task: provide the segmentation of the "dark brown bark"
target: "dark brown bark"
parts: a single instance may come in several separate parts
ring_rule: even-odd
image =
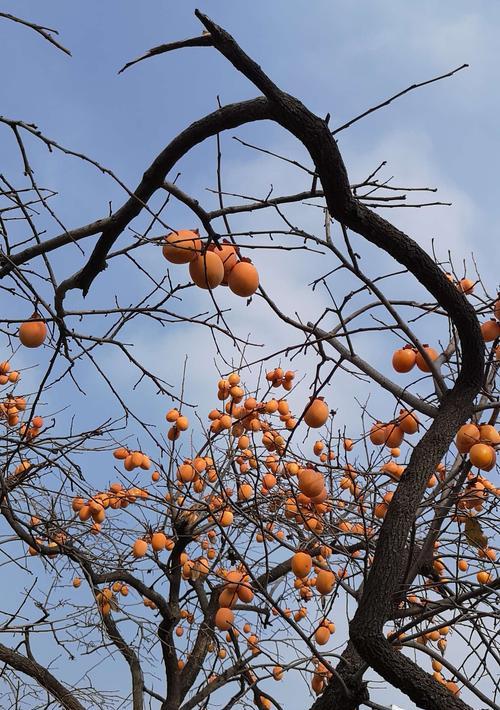
[[[334,677],[323,693],[315,701],[310,710],[355,710],[370,698],[367,685],[362,679],[363,673],[366,667],[366,663],[357,651],[353,643],[349,641],[336,668],[343,680],[349,692],[347,697],[341,684],[335,681]]]

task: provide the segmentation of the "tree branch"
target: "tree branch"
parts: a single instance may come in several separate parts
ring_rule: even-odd
[[[20,672],[32,678],[61,704],[65,710],[85,710],[85,708],[74,696],[74,691],[68,689],[43,666],[34,660],[26,657],[14,650],[0,643],[0,660]]]

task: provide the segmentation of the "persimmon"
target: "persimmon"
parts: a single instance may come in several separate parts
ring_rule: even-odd
[[[251,587],[248,583],[240,584],[237,589],[237,594],[241,602],[246,603],[251,603],[254,598],[254,593]]]
[[[79,577],[75,577],[72,582],[73,587],[75,588],[79,588],[81,585],[81,580]]]
[[[228,278],[232,269],[238,262],[238,254],[236,249],[233,245],[226,241],[224,241],[220,246],[216,245],[211,245],[210,250],[215,252],[222,262],[224,269],[224,277],[221,283],[224,285],[228,285]]]
[[[279,403],[276,399],[272,399],[265,403],[264,409],[267,414],[273,414],[277,412],[279,407]]]
[[[175,423],[175,426],[177,430],[181,432],[187,430],[189,426],[189,422],[187,417],[182,415],[177,418],[177,419]]]
[[[312,398],[304,414],[304,420],[307,425],[312,428],[319,428],[325,424],[329,416],[329,408],[323,398]]]
[[[446,687],[451,694],[455,696],[459,696],[460,692],[460,690],[458,686],[455,682],[451,681],[446,681],[445,684]]]
[[[231,590],[236,591],[240,583],[242,582],[244,575],[241,571],[237,570],[231,570],[226,573],[225,577],[226,583],[226,588]]]
[[[461,426],[458,431],[456,437],[456,444],[457,448],[460,453],[468,453],[473,445],[480,442],[480,429],[474,424],[470,423]]]
[[[122,447],[118,447],[113,453],[114,458],[118,459],[119,460],[125,460],[129,454],[129,452],[126,448]]]
[[[214,622],[219,630],[227,631],[233,626],[234,622],[234,614],[230,608],[226,607],[220,607],[217,611],[215,617]]]
[[[329,629],[325,626],[319,626],[314,635],[315,641],[318,645],[325,645],[329,642],[331,635]]]
[[[16,397],[14,398],[15,404],[16,406],[19,411],[24,411],[26,408],[26,399],[23,397]]]
[[[284,672],[282,667],[280,666],[274,666],[272,673],[274,679],[278,681],[282,680]]]
[[[459,290],[466,294],[470,294],[473,293],[474,288],[474,284],[475,285],[473,280],[466,278],[462,278],[458,283]]]
[[[419,423],[417,415],[414,411],[410,412],[401,408],[398,420],[398,424],[401,430],[406,434],[411,435],[417,433],[419,428]]]
[[[167,437],[169,441],[176,441],[179,437],[181,432],[180,431],[176,426],[171,426],[173,427],[170,427],[167,433]]]
[[[311,683],[311,687],[313,691],[314,691],[316,695],[320,695],[323,692],[324,688],[324,679],[319,675],[315,673],[312,678]]]
[[[426,373],[430,372],[430,368],[420,352],[417,352],[415,361],[417,368]],[[439,353],[435,349],[426,344],[422,347],[431,361],[438,359]]]
[[[247,483],[242,483],[239,487],[238,492],[238,496],[239,500],[250,500],[254,495],[254,491],[251,485]]]
[[[387,437],[388,433],[387,429],[387,425],[377,420],[371,427],[369,437],[371,442],[375,445],[381,445],[385,444]]]
[[[151,539],[151,544],[154,551],[158,552],[164,549],[166,545],[167,539],[164,533],[159,531],[152,534]]]
[[[312,560],[311,556],[307,553],[299,551],[300,552],[296,552],[292,558],[291,565],[292,570],[296,577],[303,579],[308,575],[312,568]]]
[[[320,495],[324,488],[324,478],[321,473],[312,469],[301,469],[298,474],[298,484],[299,490],[307,496],[313,498]]]
[[[34,416],[32,420],[32,426],[37,429],[40,429],[43,425],[44,421],[42,417],[40,416]]]
[[[321,595],[330,594],[335,584],[335,576],[332,571],[326,570],[319,570],[316,580],[316,588]]]
[[[90,519],[91,515],[91,510],[89,506],[87,505],[82,505],[79,510],[78,514],[80,521],[84,522]]]
[[[219,523],[222,527],[226,527],[230,526],[233,522],[234,516],[232,511],[228,509],[225,509],[221,514],[219,518]]]
[[[179,466],[177,472],[177,479],[185,483],[191,482],[195,479],[197,474],[194,468],[191,464],[186,463]]]
[[[495,340],[500,337],[500,323],[493,319],[491,319],[486,321],[481,324],[481,331],[483,338],[485,342],[490,342]]]
[[[486,571],[482,570],[483,571],[479,571],[476,575],[476,578],[479,584],[485,585],[489,583],[490,582],[492,578],[491,574]]]
[[[263,476],[263,483],[266,489],[270,490],[275,486],[277,481],[276,477],[272,474],[268,473]]]
[[[249,259],[244,258],[234,265],[229,274],[228,281],[228,286],[232,292],[241,297],[250,297],[256,292],[259,286],[259,278],[258,271]]]
[[[494,446],[500,444],[500,434],[493,425],[485,424],[480,424],[479,426],[480,442]]]
[[[72,510],[75,512],[79,512],[81,509],[85,504],[84,499],[80,497],[75,497],[72,502]]]
[[[36,312],[34,312],[30,319],[22,323],[19,328],[18,334],[20,342],[26,347],[31,348],[36,348],[41,346],[44,342],[47,336],[47,325],[40,315]]]
[[[399,373],[406,373],[410,371],[416,363],[416,353],[413,347],[407,344],[405,347],[398,349],[393,353],[392,360],[392,365],[395,371]]]
[[[170,262],[176,264],[185,264],[190,262],[198,256],[201,250],[201,242],[198,230],[179,230],[169,233],[165,238],[165,243],[162,248],[163,256]]]
[[[171,423],[175,423],[181,414],[177,408],[172,408],[166,413],[165,417],[167,422]]]
[[[404,431],[399,425],[395,424],[388,424],[386,430],[386,436],[385,445],[389,448],[399,447],[404,439]]]
[[[246,434],[244,434],[238,438],[238,448],[241,449],[247,449],[250,445],[250,440]]]
[[[132,548],[132,552],[133,556],[137,558],[142,557],[146,554],[148,548],[148,544],[145,540],[141,539],[137,539],[134,543]]]
[[[496,453],[494,448],[487,444],[477,443],[470,448],[469,453],[470,460],[473,466],[477,466],[479,469],[487,471],[491,470],[495,464],[496,458]]]
[[[442,669],[443,668],[442,663],[441,663],[436,659],[433,658],[431,662],[432,667],[434,671],[439,673]]]
[[[100,524],[105,520],[106,514],[104,509],[103,507],[99,510],[94,511],[96,512],[92,512],[92,518],[94,522],[95,523]],[[96,530],[96,528],[93,529]]]
[[[214,252],[208,251],[204,254],[196,257],[189,265],[189,272],[192,280],[199,288],[206,289],[214,289],[221,284],[224,278],[224,267],[222,262],[218,255]]]

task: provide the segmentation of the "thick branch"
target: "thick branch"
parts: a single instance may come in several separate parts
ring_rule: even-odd
[[[0,661],[6,664],[10,667],[32,678],[61,704],[65,710],[85,710],[85,708],[74,696],[74,691],[68,689],[44,667],[35,661],[24,656],[18,652],[0,643]]]
[[[62,315],[62,303],[67,292],[74,289],[79,289],[86,295],[95,277],[106,268],[106,261],[109,251],[125,228],[141,211],[144,205],[162,185],[168,173],[185,154],[199,143],[221,131],[236,127],[244,123],[273,118],[273,111],[268,101],[262,97],[251,100],[226,106],[208,115],[192,124],[177,136],[173,140],[156,158],[144,174],[134,193],[113,216],[111,223],[105,227],[87,263],[83,268],[61,283],[57,291],[55,300],[58,313]]]

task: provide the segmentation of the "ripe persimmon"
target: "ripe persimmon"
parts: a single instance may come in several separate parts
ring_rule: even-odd
[[[417,366],[421,371],[426,373],[430,372],[430,368],[420,352],[417,352],[415,361]],[[423,348],[430,360],[433,361],[437,359],[439,355],[437,351],[429,345],[425,344]]]
[[[220,246],[214,245],[210,246],[210,250],[216,253],[223,263],[224,271],[224,277],[221,285],[228,285],[228,280],[230,273],[235,265],[238,263],[238,256],[236,248],[231,244],[225,240]]]
[[[292,558],[291,565],[292,570],[296,577],[302,579],[307,577],[312,567],[312,560],[311,556],[307,553],[300,551],[296,552]]]
[[[158,552],[164,549],[166,545],[167,539],[164,533],[159,531],[152,534],[151,539],[151,544],[154,551]]]
[[[113,453],[114,458],[118,459],[119,460],[125,460],[129,454],[129,452],[126,448],[122,447],[117,448]]]
[[[30,319],[27,321],[23,322],[19,328],[18,334],[20,342],[26,347],[31,348],[36,348],[41,346],[47,337],[47,326],[45,322],[37,312],[34,312]]]
[[[250,297],[257,291],[259,284],[259,277],[258,272],[254,265],[247,259],[244,258],[233,266],[229,274],[228,281],[228,286],[232,292],[241,297]]]
[[[406,345],[405,347],[398,349],[393,353],[392,360],[392,365],[395,371],[399,373],[407,373],[413,368],[416,362],[416,353],[414,349],[411,345]]]
[[[475,285],[473,280],[466,278],[462,278],[458,283],[459,290],[466,294],[470,294],[473,293],[474,288],[474,284]]]
[[[330,639],[331,635],[329,629],[325,626],[319,626],[314,635],[315,641],[318,645],[326,645]]]
[[[491,575],[487,571],[481,570],[483,571],[479,571],[476,575],[476,578],[479,584],[484,584],[482,585],[488,584],[491,580]]]
[[[404,409],[401,409],[398,421],[398,424],[401,430],[406,434],[411,435],[417,433],[419,428],[419,424],[417,416],[415,412],[410,412]]]
[[[137,539],[134,543],[132,548],[132,552],[133,556],[137,558],[142,557],[147,553],[148,545],[146,541],[142,539]]]
[[[185,416],[180,415],[177,419],[175,423],[175,425],[176,429],[180,432],[185,431],[187,430],[189,425],[188,418]]]
[[[320,495],[324,488],[324,478],[321,473],[312,469],[301,469],[298,474],[298,486],[300,491],[310,498],[313,498]]]
[[[472,446],[469,451],[469,455],[472,465],[477,467],[482,470],[488,471],[492,469],[495,464],[496,458],[496,453],[494,448],[487,444],[477,443]]]
[[[325,424],[329,416],[329,408],[323,398],[312,398],[304,414],[304,420],[307,425],[312,428],[319,428]]]
[[[328,570],[319,570],[316,580],[316,588],[321,595],[330,594],[335,584],[335,577],[334,573]]]
[[[457,448],[460,453],[467,453],[473,445],[480,442],[480,430],[475,424],[469,423],[461,426],[458,431],[456,437],[456,444]]]
[[[500,434],[493,425],[485,424],[480,424],[479,429],[480,439],[481,443],[485,443],[494,446],[500,444]]]
[[[199,288],[206,289],[213,289],[220,285],[224,278],[224,266],[219,256],[214,252],[208,251],[204,254],[196,257],[189,265],[189,272],[193,281]]]
[[[399,447],[403,441],[404,437],[404,431],[399,425],[393,424],[388,424],[386,430],[386,436],[385,445],[389,448]]]
[[[232,626],[234,622],[234,614],[230,608],[226,607],[220,607],[216,613],[214,622],[218,629],[225,631],[229,630]]]
[[[485,342],[491,342],[500,337],[500,323],[493,319],[491,319],[486,321],[481,324],[481,331]]]
[[[387,425],[377,420],[371,427],[369,437],[371,442],[375,445],[381,445],[385,444],[388,434]]]
[[[165,243],[162,248],[163,256],[170,262],[176,264],[185,264],[190,262],[198,256],[201,250],[201,242],[198,231],[186,230],[180,230],[169,233],[165,238]]]

